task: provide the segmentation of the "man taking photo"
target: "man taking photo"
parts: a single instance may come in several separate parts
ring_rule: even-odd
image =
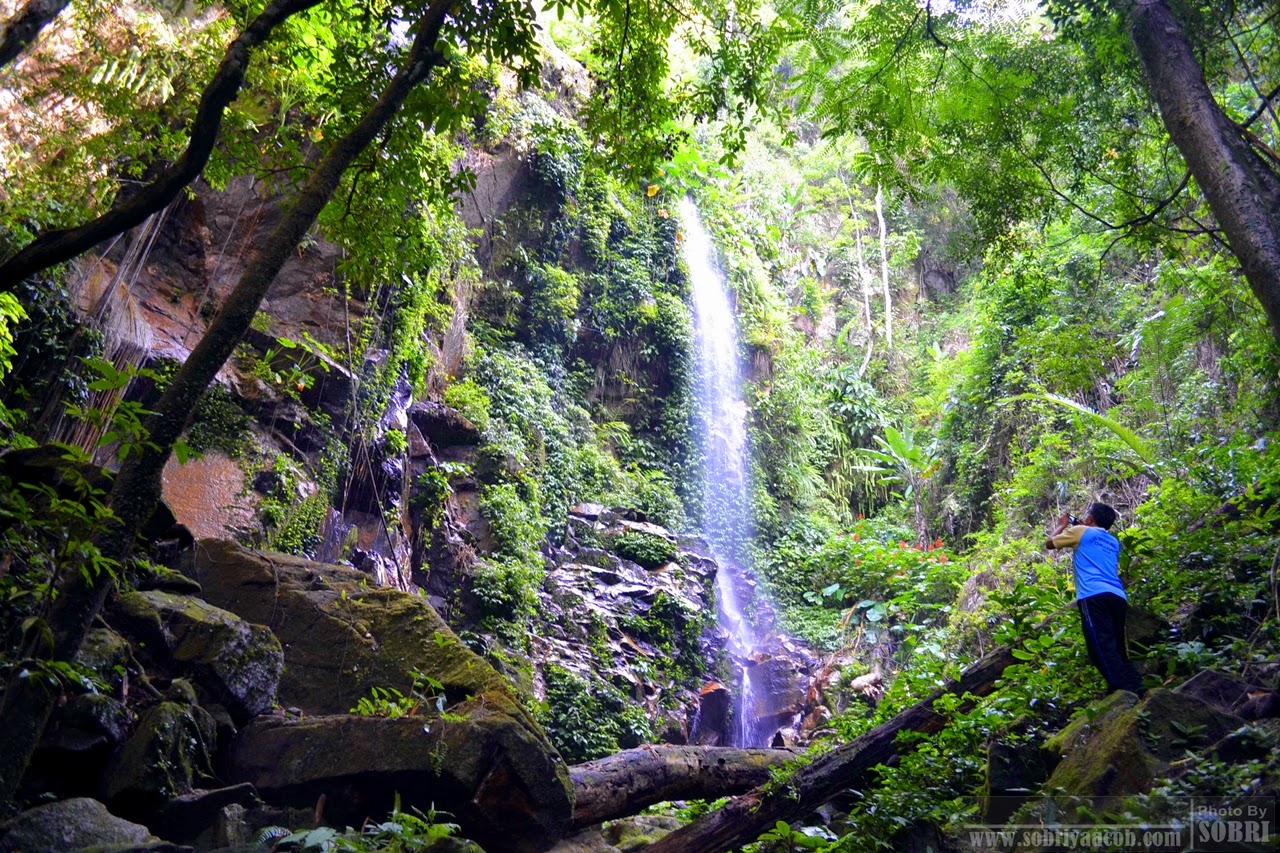
[[[1073,548],[1072,566],[1079,610],[1089,658],[1106,680],[1109,691],[1128,690],[1140,694],[1144,693],[1141,678],[1128,658],[1125,630],[1127,597],[1118,572],[1118,561],[1121,547],[1118,539],[1108,531],[1118,516],[1110,505],[1094,502],[1082,522],[1069,514],[1062,515],[1055,530],[1045,544],[1046,549]]]

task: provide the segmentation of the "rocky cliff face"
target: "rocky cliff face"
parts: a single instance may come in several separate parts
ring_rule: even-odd
[[[723,665],[724,641],[716,625],[714,592],[715,563],[702,539],[676,535],[658,526],[597,505],[580,505],[571,511],[563,544],[549,551],[550,563],[532,649],[536,687],[548,703],[548,725],[565,749],[581,761],[647,742],[689,743],[700,706],[698,687],[714,679],[718,664]],[[707,723],[709,729],[723,728],[724,719]]]

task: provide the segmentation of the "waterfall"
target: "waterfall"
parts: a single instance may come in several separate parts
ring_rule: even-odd
[[[703,528],[721,565],[717,574],[718,618],[729,637],[729,653],[741,669],[741,690],[735,708],[735,726],[731,736],[737,746],[760,746],[748,662],[758,642],[754,629],[744,612],[740,581],[752,528],[746,450],[746,405],[742,400],[735,317],[729,299],[725,278],[716,261],[714,248],[692,202],[686,198],[680,203],[680,215],[684,228],[683,253],[690,273],[696,345],[698,402],[703,424],[704,469],[703,490]]]
[[[147,362],[151,344],[151,328],[133,289],[169,213],[174,208],[172,204],[159,213],[150,215],[139,227],[117,237],[97,259],[80,261],[78,274],[71,280],[69,291],[81,324],[71,345],[73,352],[78,348],[76,342],[87,329],[102,335],[102,358],[120,372],[134,372]],[[87,392],[85,398],[76,402],[85,410],[99,410],[107,419],[100,423],[67,414],[66,384],[58,383],[48,397],[33,431],[45,440],[77,446],[88,452],[95,463],[114,470],[118,465],[118,443],[102,445],[100,440],[109,430],[109,420],[131,391],[134,382],[131,378],[125,386]],[[81,376],[86,383],[96,378],[76,360],[63,367],[70,374]],[[106,258],[121,240],[128,240],[118,263]]]

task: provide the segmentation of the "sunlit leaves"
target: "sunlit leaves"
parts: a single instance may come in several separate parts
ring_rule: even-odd
[[[168,16],[142,7],[121,5],[111,15],[92,5],[77,6],[74,13],[61,16],[5,79],[7,132],[0,138],[0,181],[4,186],[6,215],[3,228],[31,231],[79,222],[112,200],[121,184],[138,179],[155,162],[176,156],[187,142],[179,129],[194,109],[201,87],[217,60],[231,25],[222,15]]]
[[[1096,214],[1096,228],[1132,221],[1135,228],[1162,197],[1177,190],[1183,172],[1145,95],[1142,76],[1127,46],[1123,25],[1093,26],[1085,43],[1057,34],[1047,20],[999,18],[991,14],[938,9],[905,0],[870,0],[849,6],[842,15],[816,15],[807,3],[788,10],[800,20],[822,21],[796,41],[793,86],[802,110],[812,114],[829,137],[859,136],[871,149],[875,181],[920,195],[941,182],[955,188],[967,202],[985,238],[1006,234],[1016,223],[1058,214],[1073,207]],[[1183,212],[1171,206],[1157,222],[1165,222]]]

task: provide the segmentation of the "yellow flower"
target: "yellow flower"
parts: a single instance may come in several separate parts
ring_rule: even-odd
[[[657,195],[660,190],[659,185],[655,184],[651,184],[646,188],[647,196],[651,198]]]

